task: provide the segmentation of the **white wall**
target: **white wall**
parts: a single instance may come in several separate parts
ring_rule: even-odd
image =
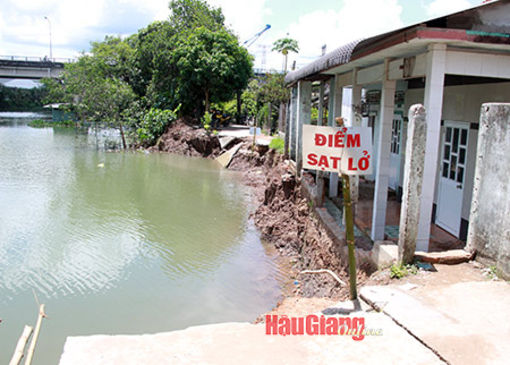
[[[470,85],[446,86],[444,91],[442,120],[460,121],[468,123],[479,123],[480,109],[482,104],[488,102],[510,102],[510,82],[501,83]],[[469,132],[468,153],[464,189],[463,203],[461,217],[466,220],[469,220],[470,209],[472,196],[478,130],[470,129]],[[411,89],[406,91],[406,99],[404,115],[407,116],[410,106],[417,103],[423,103],[424,89]],[[440,174],[436,173],[436,187],[438,183]],[[438,192],[436,188],[434,203],[437,203],[437,198]],[[444,131],[442,127],[441,134],[441,142],[442,140]],[[440,167],[440,162],[438,159],[438,172]],[[439,154],[439,160],[441,157],[441,150]]]

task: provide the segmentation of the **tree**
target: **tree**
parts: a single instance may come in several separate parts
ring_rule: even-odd
[[[299,50],[298,42],[296,40],[289,38],[283,38],[276,40],[273,44],[272,52],[273,51],[281,52],[284,57],[284,71],[286,74],[287,68],[287,61],[288,53],[291,52],[297,53]]]
[[[188,33],[199,27],[204,27],[212,31],[216,31],[225,29],[224,22],[225,19],[220,8],[214,8],[208,5],[205,1],[199,0],[172,0],[169,5],[171,11],[170,22],[172,27],[182,33]]]
[[[174,0],[170,2],[171,15],[168,20],[152,23],[128,38],[106,37],[104,41],[92,43],[91,54],[82,54],[76,62],[66,65],[61,79],[57,81],[45,81],[50,88],[51,102],[67,102],[83,121],[116,121],[123,137],[123,121],[132,131],[143,130],[146,144],[153,140],[160,131],[162,123],[146,122],[144,128],[140,127],[145,114],[160,109],[179,110],[181,114],[199,119],[212,102],[229,101],[235,93],[245,89],[252,74],[252,58],[244,47],[240,46],[237,38],[224,24],[224,17],[220,9],[211,7],[204,0]]]
[[[289,89],[285,87],[284,78],[284,74],[267,74],[264,80],[262,81],[257,93],[257,99],[264,104],[267,104],[268,113],[267,116],[267,128],[273,130],[274,130],[272,115],[273,117],[273,106],[279,104],[283,104],[287,103],[290,97],[290,93]]]
[[[173,107],[173,103],[175,96],[175,85],[173,78],[177,71],[171,61],[175,43],[176,31],[169,21],[157,21],[138,31],[129,41],[134,49],[133,56],[131,63],[133,75],[131,82],[131,86],[139,98],[147,97],[147,101],[151,106],[160,107]]]
[[[52,99],[51,102],[58,102],[67,103],[71,111],[74,111],[82,122],[88,121],[97,122],[112,122],[117,124],[121,135],[123,147],[127,147],[124,132],[122,116],[124,110],[128,108],[135,99],[135,95],[129,83],[131,73],[129,68],[125,65],[133,51],[125,41],[114,37],[106,37],[104,42],[92,44],[92,50],[90,55],[82,54],[77,61],[66,65],[60,80],[44,80],[43,82],[49,89],[49,95]]]
[[[212,31],[204,27],[199,27],[186,38],[180,40],[175,49],[173,62],[179,71],[177,77],[179,99],[182,103],[183,110],[190,112],[201,108],[203,102],[205,111],[209,111],[210,102],[227,101],[233,97],[235,91],[244,89],[247,85],[252,73],[252,58],[244,47],[239,46],[237,38],[226,30]]]
[[[182,104],[181,113],[192,115],[199,119],[203,111],[211,102],[225,101],[234,90],[244,90],[251,75],[251,60],[249,54],[239,46],[237,38],[224,26],[224,17],[220,9],[211,7],[203,0],[174,0],[169,5],[171,12],[168,21],[156,22],[141,30],[133,39],[134,54],[133,65],[135,70],[132,85],[133,89],[138,96],[143,99],[146,107],[166,108],[173,109]]]

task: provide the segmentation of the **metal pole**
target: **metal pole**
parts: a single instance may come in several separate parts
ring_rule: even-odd
[[[43,17],[48,21],[49,27],[49,31],[50,43],[49,41],[50,49],[50,60],[51,62],[53,58],[52,55],[52,39],[51,28],[51,24],[50,20],[47,16]]]

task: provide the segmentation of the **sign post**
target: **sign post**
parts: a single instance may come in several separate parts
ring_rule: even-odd
[[[357,299],[355,247],[354,226],[354,221],[350,190],[350,175],[370,175],[372,171],[372,139],[371,128],[361,127],[344,127],[342,118],[338,118],[343,125],[336,127],[328,127],[308,125],[303,125],[303,168],[321,171],[341,172],[343,180],[343,201],[344,205],[346,241],[348,247],[350,287],[350,299]]]
[[[256,140],[256,136],[261,134],[261,129],[255,126],[254,127],[250,127],[249,132],[251,134],[253,134],[253,139],[252,150],[255,150]]]

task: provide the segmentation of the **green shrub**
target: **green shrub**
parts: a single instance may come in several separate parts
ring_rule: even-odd
[[[209,134],[211,133],[212,115],[210,112],[206,111],[204,114],[204,115],[201,120],[203,128],[204,128],[207,134]]]
[[[409,264],[405,265],[400,264],[400,265],[397,264],[393,264],[390,269],[390,278],[393,278],[400,279],[410,274],[416,275],[418,272],[418,268],[414,265]]]
[[[147,146],[153,145],[160,136],[164,133],[166,128],[176,119],[178,108],[174,111],[170,110],[163,110],[155,108],[152,108],[144,114],[136,131],[137,137],[141,144]]]
[[[284,141],[282,138],[278,137],[272,139],[269,145],[270,148],[275,150],[279,153],[283,154],[284,152]]]
[[[69,120],[56,122],[45,120],[37,119],[28,123],[28,126],[35,128],[41,128],[60,127],[67,128],[71,127],[75,127],[75,122]]]

